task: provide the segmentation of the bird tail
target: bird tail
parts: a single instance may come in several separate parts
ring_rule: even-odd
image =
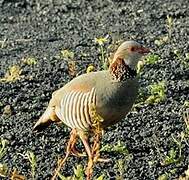
[[[60,121],[56,114],[54,110],[54,107],[48,106],[48,108],[46,110],[36,123],[33,128],[33,131],[40,131],[44,129],[54,122],[57,121],[55,122],[60,122]]]

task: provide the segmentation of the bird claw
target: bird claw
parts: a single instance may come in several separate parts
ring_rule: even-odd
[[[73,156],[80,157],[86,157],[87,156],[85,152],[80,153],[80,152],[77,151],[77,152],[72,151],[71,153]]]

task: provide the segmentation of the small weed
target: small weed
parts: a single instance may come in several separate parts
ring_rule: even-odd
[[[157,63],[160,59],[160,56],[155,54],[151,54],[149,55],[145,58],[145,59],[138,62],[137,67],[137,74],[141,72],[142,71],[144,66],[149,64],[153,64]]]
[[[160,175],[158,178],[158,180],[168,180],[169,178],[168,174],[167,173]]]
[[[94,72],[95,71],[95,67],[93,65],[89,65],[87,68],[86,73]]]
[[[168,15],[167,14],[166,25],[167,30],[168,32],[168,36],[170,40],[172,36],[173,27],[174,25],[174,21],[172,17]]]
[[[100,58],[99,56],[100,60],[100,64],[101,68],[105,70],[108,69],[108,61],[106,57],[105,58],[106,51],[104,46],[107,41],[108,41],[107,37],[102,37],[98,38],[95,38],[95,43],[99,45]]]
[[[84,170],[83,166],[79,164],[79,165],[76,166],[76,169],[74,166],[74,175],[72,176],[66,177],[63,175],[59,173],[58,172],[58,177],[62,180],[84,180],[85,178]],[[95,177],[96,180],[103,180],[104,176],[105,175],[100,175],[99,177]]]
[[[72,51],[65,49],[63,50],[61,50],[60,53],[60,58],[68,60],[73,60],[74,58],[74,53]]]
[[[153,64],[157,63],[160,59],[160,56],[156,54],[151,54],[147,56],[145,60],[145,64]]]
[[[7,165],[3,164],[0,163],[0,177],[7,177],[8,173],[8,169]]]
[[[124,180],[123,174],[124,176],[125,163],[123,159],[119,159],[116,163],[116,167],[118,168],[118,173],[120,173],[116,175],[116,180]]]
[[[166,96],[166,89],[165,82],[163,81],[156,83],[148,86],[148,91],[150,92],[150,96],[146,99],[145,103],[148,104],[156,104],[165,100]]]
[[[84,175],[84,170],[82,166],[82,164],[81,166],[80,164],[76,166],[76,169],[74,166],[74,175],[72,176],[66,177],[62,175],[59,173],[58,172],[58,177],[62,180],[83,180],[85,176]]]
[[[168,42],[169,38],[168,35],[160,37],[153,42],[158,46],[160,46]]]
[[[188,109],[184,112],[183,117],[184,121],[186,125],[186,128],[184,134],[185,137],[189,137],[189,109]]]
[[[184,173],[186,174],[184,176],[180,176],[178,180],[188,180],[189,178],[189,165],[188,168]]]
[[[105,175],[104,174],[100,175],[101,176],[94,178],[97,180],[104,180]]]
[[[172,37],[172,34],[174,25],[174,21],[172,17],[168,15],[167,14],[167,18],[165,24],[166,22],[167,35],[161,37],[156,40],[155,41],[154,43],[159,46],[160,46],[170,41]]]
[[[31,166],[31,170],[32,178],[35,179],[35,173],[37,165],[36,161],[36,157],[33,152],[29,151],[26,153],[26,156],[29,161]]]
[[[184,101],[183,107],[188,108],[189,108],[189,101],[185,100],[187,101]]]
[[[68,72],[70,76],[75,77],[77,73],[76,62],[74,59],[74,53],[72,51],[65,49],[64,49],[60,51],[60,56],[59,54],[58,58],[66,60],[68,64]]]
[[[170,179],[171,176],[176,173],[176,169],[172,169],[170,170],[167,172],[166,172],[158,177],[158,180],[166,180]]]
[[[0,47],[2,49],[7,46],[6,45],[7,38],[6,38],[2,41],[0,41],[1,44]]]
[[[145,62],[142,60],[140,60],[137,65],[137,73],[138,75],[141,71],[142,73],[143,67],[144,69]]]
[[[189,68],[189,53],[185,53],[185,55],[182,54],[180,50],[176,49],[173,51],[173,53],[180,62],[187,68]]]
[[[10,67],[9,68],[9,69],[5,75],[5,77],[4,78],[0,78],[0,82],[15,82],[15,81],[20,79],[21,77],[22,70],[21,69],[18,65],[14,65]]]
[[[178,162],[177,161],[176,157],[177,153],[175,149],[172,148],[169,152],[168,154],[163,161],[162,163],[161,161],[161,165],[165,166],[171,164]]]
[[[74,61],[68,61],[68,72],[70,76],[75,77],[77,73],[76,62]]]
[[[123,142],[119,141],[118,141],[116,145],[110,145],[108,144],[104,146],[103,145],[100,151],[113,152],[122,153],[120,154],[128,155],[129,154],[128,150],[124,144]]]
[[[82,166],[83,165],[77,165],[75,169],[74,167],[74,174],[76,179],[78,180],[82,180],[84,177],[84,170]]]
[[[2,138],[1,137],[0,146],[0,159],[2,159],[2,158],[6,153],[7,149],[6,146],[8,143],[8,141]]]
[[[33,65],[37,64],[37,59],[33,57],[29,57],[22,59],[23,63],[27,65]]]
[[[171,148],[171,149],[168,154],[165,158],[165,159],[160,163],[164,166],[172,164],[179,163],[182,159],[182,148],[183,148],[182,144],[184,140],[184,133],[181,133],[179,138],[180,138],[179,140],[177,139],[172,135],[173,142],[177,145],[177,148]]]
[[[139,89],[139,91],[138,95],[137,100],[133,107],[133,111],[135,111],[137,107],[141,107],[145,104],[157,104],[165,100],[166,96],[166,88],[165,83],[166,82],[163,81],[147,86],[147,88],[143,88]]]

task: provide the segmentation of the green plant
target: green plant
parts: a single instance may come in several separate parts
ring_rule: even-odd
[[[158,180],[166,180],[170,179],[172,175],[176,173],[176,169],[172,169],[170,170],[167,172],[166,172],[158,177]]]
[[[124,159],[120,159],[116,162],[116,166],[118,170],[119,175],[118,173],[116,176],[116,180],[124,180],[124,176],[123,178],[124,173],[125,163]]]
[[[168,180],[169,178],[168,174],[167,173],[160,175],[158,178],[158,180]]]
[[[189,53],[185,53],[185,55],[182,54],[180,50],[176,49],[172,51],[174,52],[173,53],[180,62],[187,68],[189,68]]]
[[[172,17],[168,15],[167,16],[166,23],[166,27],[168,32],[168,36],[170,40],[171,39],[173,28],[174,22]]]
[[[160,59],[160,56],[156,54],[151,54],[147,56],[146,57],[144,60],[140,60],[137,65],[137,74],[141,72],[142,71],[144,66],[149,64],[153,64],[157,63]]]
[[[94,72],[95,68],[92,64],[88,66],[86,72],[87,73]]]
[[[157,39],[156,39],[154,43],[159,46],[164,44],[171,40],[173,29],[174,25],[174,21],[172,17],[168,15],[167,14],[166,22],[165,20],[166,25],[165,25],[167,30],[167,34],[164,36],[160,37]]]
[[[10,67],[9,68],[4,77],[5,78],[0,78],[0,82],[15,82],[15,81],[20,79],[21,77],[22,70],[21,69],[18,65],[14,65]]]
[[[173,142],[176,144],[177,148],[171,148],[171,149],[168,154],[161,163],[163,165],[167,165],[171,164],[178,163],[182,160],[182,148],[183,148],[182,144],[184,140],[184,133],[181,133],[179,137],[180,138],[179,140],[177,139],[172,135]]]
[[[118,141],[116,145],[108,144],[104,146],[102,146],[102,149],[101,147],[100,151],[113,152],[117,152],[122,154],[127,155],[129,154],[128,150],[124,144],[123,142],[119,141]]]
[[[73,60],[74,58],[74,53],[71,51],[67,49],[64,49],[60,51],[60,58],[68,60]]]
[[[2,41],[0,41],[1,45],[0,48],[3,49],[6,45],[7,38],[3,38],[5,39]]]
[[[156,104],[165,100],[166,96],[166,88],[165,83],[164,81],[160,81],[162,82],[155,83],[151,85],[148,86],[148,90],[150,94],[150,95],[145,101],[146,104]]]
[[[35,173],[37,165],[36,161],[36,157],[34,153],[30,151],[29,150],[26,154],[26,156],[29,161],[31,166],[31,170],[32,178],[35,179]]]
[[[58,177],[62,180],[83,180],[84,178],[84,171],[83,166],[79,164],[79,165],[76,166],[76,169],[74,166],[74,175],[72,176],[66,177],[62,175],[59,173],[58,172]]]
[[[0,163],[0,177],[7,177],[8,172],[8,168],[6,164],[4,164]]]
[[[102,37],[98,38],[95,38],[95,44],[96,42],[99,46],[100,58],[99,56],[100,61],[100,65],[102,69],[106,70],[108,67],[108,62],[106,57],[105,59],[106,50],[105,52],[105,47],[104,46],[107,41],[108,41],[107,37]]]
[[[72,176],[66,177],[59,173],[58,172],[58,177],[62,180],[84,180],[85,178],[83,166],[79,164],[79,165],[76,166],[76,169],[74,166],[74,175]],[[104,176],[105,175],[100,175],[99,177],[95,177],[96,180],[103,180]]]
[[[7,150],[6,146],[8,143],[8,141],[2,138],[1,137],[0,146],[0,159],[5,155]]]
[[[161,163],[163,166],[175,163],[177,162],[177,158],[176,157],[177,153],[175,149],[172,148],[169,152],[167,156],[165,158]]]
[[[154,64],[160,60],[160,56],[156,54],[151,54],[147,56],[145,60],[145,64]]]
[[[37,59],[33,57],[29,57],[22,59],[23,63],[29,65],[33,65],[37,64]]]

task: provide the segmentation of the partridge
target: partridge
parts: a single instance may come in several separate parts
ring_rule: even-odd
[[[56,179],[55,178],[62,165],[65,161],[69,154],[80,155],[80,153],[76,150],[75,146],[78,136],[82,141],[88,156],[88,164],[86,170],[86,175],[88,180],[92,178],[92,168],[95,162],[102,160],[99,155],[100,140],[104,129],[116,123],[125,117],[132,107],[137,95],[138,87],[138,80],[136,70],[137,63],[143,55],[149,53],[149,49],[134,41],[126,41],[120,45],[115,53],[111,64],[110,65],[108,70],[93,72],[81,75],[75,78],[58,90],[54,92],[46,110],[34,126],[33,130],[40,130],[47,126],[53,122],[62,122],[72,129],[70,139],[67,146],[66,157],[61,162],[52,179]],[[88,140],[90,135],[93,137],[93,144],[91,147]]]

